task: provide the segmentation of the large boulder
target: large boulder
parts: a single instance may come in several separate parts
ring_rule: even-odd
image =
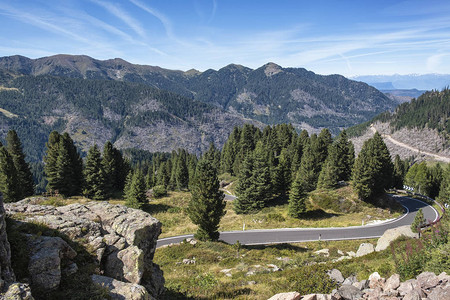
[[[418,234],[417,233],[413,233],[409,225],[404,225],[406,226],[402,226],[395,228],[386,230],[382,236],[379,239],[375,248],[375,251],[381,251],[387,249],[391,242],[395,240],[401,236],[411,237],[414,238],[418,238]]]
[[[91,278],[94,283],[102,287],[107,288],[110,294],[111,299],[116,300],[149,300],[153,299],[148,292],[144,287],[135,283],[130,283],[119,281],[109,277],[97,275],[92,275]]]
[[[90,202],[83,204],[78,203],[60,207],[47,206],[39,205],[39,201],[31,199],[27,199],[5,205],[6,212],[11,215],[20,214],[22,222],[35,222],[43,224],[58,231],[79,243],[83,244],[96,254],[100,270],[104,275],[120,281],[126,281],[144,286],[153,297],[158,297],[164,290],[164,280],[162,272],[157,265],[153,263],[153,258],[156,247],[157,238],[161,232],[161,223],[144,211],[130,208],[120,205],[113,205],[106,202]]]
[[[26,235],[28,241],[27,243],[30,254],[28,269],[33,289],[44,290],[51,290],[59,287],[61,281],[62,269],[73,264],[72,260],[77,254],[64,240],[59,237],[38,236],[30,235]]]
[[[374,248],[373,244],[369,243],[361,243],[356,253],[356,257],[360,257],[371,253],[375,251]]]

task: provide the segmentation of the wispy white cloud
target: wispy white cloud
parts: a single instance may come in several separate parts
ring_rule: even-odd
[[[154,8],[147,5],[137,0],[130,0],[131,4],[132,3],[141,9],[152,15],[158,19],[163,25],[165,29],[166,33],[170,38],[174,38],[175,39],[174,33],[173,32],[172,23],[169,18],[165,16],[165,15]]]
[[[98,0],[90,0],[94,3],[104,8],[110,13],[121,20],[126,24],[135,32],[142,38],[146,38],[146,34],[144,29],[138,20],[137,20],[124,11],[121,7],[110,3]]]

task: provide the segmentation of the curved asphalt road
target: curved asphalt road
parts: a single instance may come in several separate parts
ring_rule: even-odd
[[[252,245],[301,242],[323,240],[339,240],[354,239],[377,238],[383,235],[385,230],[405,225],[410,225],[413,221],[416,213],[421,207],[426,220],[433,222],[438,218],[438,212],[431,206],[419,200],[407,197],[393,196],[406,208],[406,213],[397,219],[378,224],[362,226],[330,228],[295,228],[271,229],[221,232],[219,240],[232,244],[239,240],[242,245]],[[193,234],[159,239],[157,242],[157,248],[166,245],[173,243],[178,243],[187,238],[193,237]]]

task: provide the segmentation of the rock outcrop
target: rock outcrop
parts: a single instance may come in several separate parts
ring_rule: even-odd
[[[379,239],[375,248],[375,251],[381,251],[387,249],[391,242],[393,241],[401,236],[416,238],[418,238],[418,234],[417,233],[413,233],[409,225],[404,225],[406,226],[402,226],[395,228],[386,230],[382,236]]]
[[[104,276],[96,275],[92,275],[92,281],[98,285],[107,288],[110,292],[111,299],[116,300],[149,300],[153,299],[148,292],[144,287],[135,283],[128,283],[116,280],[112,278]]]
[[[373,300],[377,299],[392,300],[422,300],[420,299],[437,300],[450,299],[450,276],[444,272],[438,275],[430,272],[424,272],[418,275],[415,279],[411,279],[401,283],[399,274],[394,274],[387,279],[383,278],[376,272],[369,276],[369,280],[355,281],[351,278],[346,278],[342,284],[330,294],[313,294],[305,295],[300,297],[298,293],[294,292],[274,295],[271,299],[292,299],[290,298],[282,298],[282,295],[296,294],[299,297],[294,299],[311,300],[320,300],[324,299],[335,300],[347,300],[366,299]]]
[[[158,265],[152,263],[158,237],[161,232],[161,223],[147,213],[140,210],[130,208],[120,205],[113,205],[106,202],[90,202],[83,204],[78,203],[60,207],[39,205],[40,200],[36,197],[5,205],[6,212],[11,215],[20,214],[20,222],[32,222],[45,225],[55,230],[88,248],[90,252],[95,254],[102,275],[127,283],[135,284],[144,286],[152,297],[158,297],[164,290],[164,279]],[[31,278],[33,284],[48,276],[55,276],[53,282],[48,284],[50,288],[55,288],[61,271],[65,269],[69,272],[77,268],[72,264],[47,265],[43,264],[39,271],[45,276]],[[38,241],[33,247],[39,248],[41,243],[57,243],[56,251],[61,260],[70,260],[73,252],[59,241],[54,240]]]
[[[15,282],[15,276],[11,264],[11,250],[9,242],[7,238],[6,225],[5,216],[6,216],[3,203],[3,198],[0,192],[0,299],[17,300],[33,300],[33,299],[29,285],[27,284]]]

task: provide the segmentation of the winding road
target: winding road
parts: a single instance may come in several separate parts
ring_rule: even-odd
[[[410,225],[413,221],[416,213],[421,207],[426,220],[433,222],[439,217],[438,213],[433,207],[422,201],[413,198],[400,196],[394,196],[398,201],[406,210],[405,214],[396,219],[377,224],[372,225],[348,227],[326,228],[294,228],[272,229],[257,230],[237,231],[230,231],[220,232],[220,240],[233,245],[237,241],[244,245],[257,245],[283,243],[291,243],[322,240],[339,240],[356,239],[377,238],[383,235],[385,230],[405,225]],[[192,238],[193,234],[165,238],[157,240],[157,248],[163,246],[174,243],[178,243],[187,238]]]
[[[401,142],[395,139],[390,135],[386,134],[381,134],[383,138],[387,139],[391,142],[396,145],[410,150],[418,153],[419,154],[424,154],[433,158],[439,161],[442,161],[446,163],[450,163],[450,158],[448,157],[429,152],[421,150]],[[373,133],[376,133],[377,131],[373,124],[372,125],[371,123],[370,128]]]

